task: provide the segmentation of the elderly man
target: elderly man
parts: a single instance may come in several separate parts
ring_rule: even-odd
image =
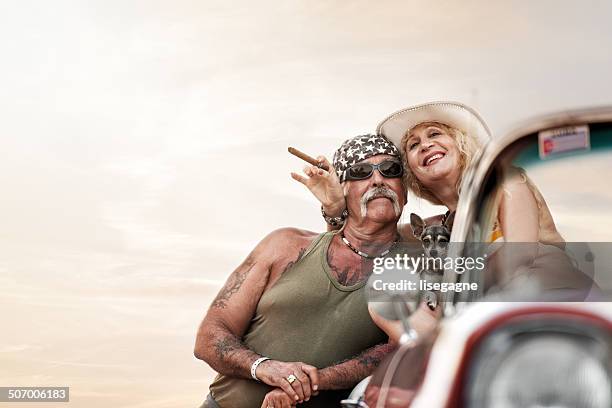
[[[389,254],[398,238],[396,225],[406,201],[406,192],[401,179],[403,172],[398,150],[383,136],[365,135],[346,140],[334,155],[334,166],[342,183],[348,211],[343,229],[322,234],[291,228],[276,230],[263,239],[231,275],[211,305],[199,328],[194,354],[220,373],[210,387],[210,393],[202,407],[243,408],[283,408],[298,404],[302,407],[335,407],[352,386],[371,373],[385,355],[393,348],[382,331],[373,323],[368,312],[364,288],[372,269],[372,259]]]

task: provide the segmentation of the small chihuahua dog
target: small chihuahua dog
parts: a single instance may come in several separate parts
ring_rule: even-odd
[[[427,259],[440,259],[442,262],[428,262],[428,267],[431,263],[441,265],[446,257],[454,218],[456,212],[450,212],[445,215],[442,224],[435,224],[427,225],[421,217],[414,213],[410,214],[410,223],[414,236],[421,241],[424,252]],[[432,268],[426,267],[419,272],[421,279],[434,283],[438,283],[442,282],[444,271],[443,267],[436,267]],[[440,299],[436,294],[430,291],[422,293],[422,297],[431,309],[435,309]]]
[[[427,225],[421,217],[414,213],[411,213],[410,218],[410,223],[414,236],[421,241],[426,256],[432,258],[445,258],[447,254],[447,249],[452,229],[452,225],[454,220],[455,212],[451,212],[445,216],[442,224],[437,224]]]

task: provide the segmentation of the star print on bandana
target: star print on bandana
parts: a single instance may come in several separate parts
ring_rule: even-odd
[[[400,154],[397,148],[387,139],[384,136],[378,135],[367,134],[354,137],[345,141],[334,154],[333,159],[333,166],[336,170],[339,178],[341,182],[345,181],[345,171],[352,166],[375,155],[384,154],[400,158]]]

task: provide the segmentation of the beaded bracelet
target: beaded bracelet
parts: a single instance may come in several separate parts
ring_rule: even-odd
[[[331,217],[326,214],[323,208],[323,206],[321,206],[321,212],[323,217],[328,224],[335,227],[343,225],[348,215],[348,210],[346,209],[343,210],[340,216],[335,217]]]

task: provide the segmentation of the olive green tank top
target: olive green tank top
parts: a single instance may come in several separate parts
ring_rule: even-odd
[[[327,232],[317,237],[297,262],[285,272],[272,287],[263,293],[243,340],[250,349],[261,355],[276,360],[288,362],[301,361],[321,369],[357,355],[367,348],[387,341],[386,335],[373,323],[368,312],[365,294],[365,281],[351,286],[343,286],[334,277],[327,261],[327,253],[330,242],[336,232]],[[219,374],[210,387],[212,396],[221,408],[260,408],[265,395],[271,388],[264,384],[251,380],[226,376]],[[298,406],[303,408],[328,407],[339,406],[339,401],[347,397],[350,390],[337,391],[321,391],[319,395]]]

